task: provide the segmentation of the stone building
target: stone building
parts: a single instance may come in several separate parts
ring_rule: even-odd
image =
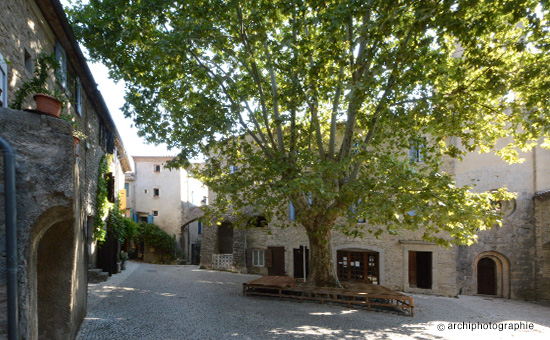
[[[366,234],[361,240],[333,232],[332,245],[332,257],[335,262],[340,280],[360,280],[406,292],[433,294],[448,296],[481,294],[516,299],[539,300],[550,300],[550,225],[548,218],[550,211],[550,151],[538,147],[521,155],[526,161],[520,164],[509,165],[494,155],[473,153],[467,155],[462,162],[449,159],[445,165],[447,172],[454,174],[458,185],[475,184],[475,189],[481,192],[505,187],[518,195],[515,200],[501,203],[506,216],[502,226],[479,232],[479,241],[475,245],[446,248],[422,240],[422,232],[403,231],[395,236],[384,234],[378,238]],[[278,228],[280,221],[271,221],[267,228],[251,228],[246,230],[232,224],[231,216],[223,222],[203,228],[201,263],[210,268],[217,268],[264,275],[286,275],[303,278],[308,272],[308,239],[303,227]],[[293,212],[289,208],[289,220]],[[213,200],[216,193],[210,193]]]
[[[9,143],[15,152],[18,266],[17,283],[18,330],[22,339],[69,339],[74,338],[86,313],[87,275],[88,266],[95,253],[92,235],[96,205],[99,163],[105,154],[114,154],[110,168],[110,192],[116,192],[123,188],[124,172],[130,170],[121,139],[89,69],[58,0],[1,0],[0,5],[2,16],[0,23],[0,80],[2,104],[0,110],[0,137]],[[33,76],[36,58],[40,53],[55,54],[62,67],[58,76],[64,80],[62,91],[72,101],[64,108],[64,113],[71,114],[87,137],[75,147],[70,123],[56,118],[29,111],[19,111],[6,108],[14,99],[14,93]],[[5,209],[4,174],[0,174],[0,301],[0,310],[6,311],[6,289]],[[0,339],[6,336],[8,325],[6,313],[0,312]],[[24,109],[32,109],[34,105],[29,97],[24,103]],[[5,166],[0,159],[0,168]]]
[[[133,156],[135,172],[126,174],[127,205],[127,216],[132,217],[139,222],[147,222],[156,224],[169,235],[175,235],[178,247],[182,251],[183,259],[189,263],[194,262],[198,255],[194,249],[199,247],[202,225],[197,219],[202,216],[201,205],[206,204],[208,194],[208,190],[201,182],[194,178],[184,169],[169,169],[164,166],[174,157],[168,156]],[[145,257],[152,255],[148,253],[149,247],[145,247]]]

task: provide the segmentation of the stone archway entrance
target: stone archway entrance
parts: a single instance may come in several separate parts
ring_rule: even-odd
[[[41,238],[38,244],[36,263],[37,283],[37,301],[38,331],[39,339],[57,339],[68,337],[71,332],[71,315],[73,276],[73,271],[75,256],[73,222],[64,221],[52,225]]]
[[[486,257],[481,259],[478,263],[478,271],[477,280],[478,278],[477,287],[477,293],[485,295],[496,295],[496,265],[495,261],[490,258]]]
[[[474,260],[474,276],[476,280],[477,294],[488,295],[492,295],[505,298],[510,298],[510,264],[506,256],[498,252],[492,251],[489,251],[478,254]]]

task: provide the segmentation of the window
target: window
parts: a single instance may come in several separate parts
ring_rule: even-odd
[[[56,42],[55,49],[55,55],[60,67],[56,74],[57,79],[56,80],[61,84],[63,88],[67,89],[67,59],[65,50],[59,42]]]
[[[139,219],[140,222],[144,222],[147,223],[148,221],[148,217],[146,216],[140,216]]]
[[[76,77],[75,82],[75,88],[74,95],[75,107],[76,113],[80,116],[82,116],[82,88],[81,81],[79,77]]]
[[[161,166],[159,164],[155,164],[154,163],[153,168],[154,173],[160,173],[161,169]]]
[[[408,251],[409,259],[409,287],[427,289],[432,289],[432,251]]]
[[[144,193],[147,194],[148,192],[147,188],[146,190],[145,188]]]
[[[201,235],[202,231],[202,224],[199,220],[198,225],[198,234]]]
[[[254,249],[252,252],[252,265],[255,267],[263,267],[265,266],[264,257],[264,250],[262,250]]]
[[[158,210],[153,210],[153,216],[158,216],[159,214]]]
[[[295,209],[291,201],[289,204],[289,219],[292,221],[296,220],[295,219]]]
[[[7,96],[8,90],[7,83],[8,73],[8,69],[7,64],[3,57],[1,53],[0,54],[0,107],[7,107]]]
[[[160,189],[158,188],[154,188],[153,191],[153,196],[155,197],[159,197],[160,195]]]
[[[337,250],[337,270],[338,278],[342,281],[353,281],[366,282],[372,284],[379,284],[380,279],[379,274],[379,254],[376,252],[362,252],[342,250]]]
[[[28,73],[32,75],[33,73],[33,61],[31,56],[29,52],[25,47],[24,49],[24,63],[25,69]]]

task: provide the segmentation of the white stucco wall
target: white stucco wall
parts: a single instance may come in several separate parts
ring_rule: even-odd
[[[154,216],[154,223],[171,235],[175,235],[178,242],[181,236],[181,224],[182,220],[181,195],[180,191],[181,183],[181,171],[178,169],[166,169],[165,164],[173,157],[134,157],[135,167],[135,181],[133,187],[133,199],[136,205],[132,207],[138,215],[153,215],[153,211],[158,211],[158,216]],[[160,189],[158,197],[154,197],[154,188]],[[154,172],[154,165],[160,165],[160,172]]]

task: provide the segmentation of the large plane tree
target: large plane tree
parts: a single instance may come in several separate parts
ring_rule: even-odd
[[[512,197],[504,190],[477,194],[469,187],[456,187],[447,159],[460,159],[468,152],[495,152],[508,162],[518,161],[518,150],[528,150],[549,135],[550,40],[548,29],[548,2],[521,0],[512,1],[478,0],[329,0],[89,0],[85,5],[79,1],[69,12],[76,32],[93,59],[107,64],[112,77],[126,83],[126,103],[123,109],[149,141],[165,143],[181,151],[177,160],[181,165],[200,155],[208,155],[207,165],[195,171],[217,195],[212,212],[220,218],[229,214],[246,221],[247,206],[282,227],[295,223],[306,230],[311,247],[311,285],[339,286],[330,249],[332,232],[360,237],[366,233],[379,234],[413,230],[425,239],[444,245],[473,243],[476,231],[498,224],[501,217],[493,202]],[[507,137],[508,144],[497,150],[496,142]],[[294,210],[296,221],[288,221],[290,204]]]

